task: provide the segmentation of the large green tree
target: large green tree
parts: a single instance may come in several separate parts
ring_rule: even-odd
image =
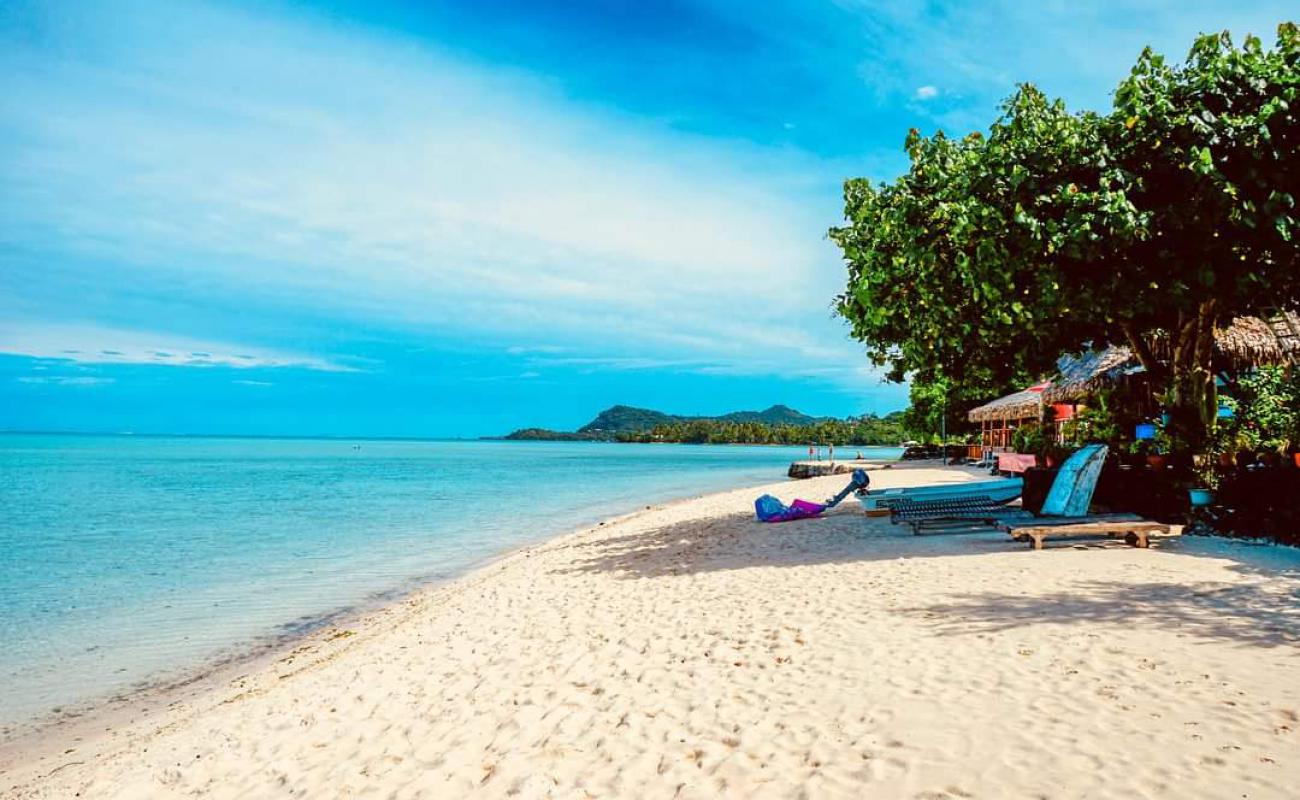
[[[1275,48],[1266,49],[1252,36],[1237,48],[1226,34],[1201,37],[1178,67],[1147,50],[1115,92],[1114,109],[1106,114],[1074,113],[1025,84],[1008,100],[986,136],[976,132],[959,140],[910,132],[906,143],[912,167],[897,180],[880,185],[856,178],[845,183],[846,224],[830,231],[848,263],[849,281],[837,307],[876,363],[889,367],[891,377],[990,389],[1050,371],[1059,354],[1112,343],[1128,343],[1169,398],[1175,431],[1190,444],[1199,446],[1214,415],[1213,332],[1236,317],[1300,305],[1300,116],[1300,37],[1294,24],[1280,25]]]

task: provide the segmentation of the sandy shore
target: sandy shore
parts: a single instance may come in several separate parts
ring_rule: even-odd
[[[1300,553],[1193,537],[1161,539],[1150,551],[1104,542],[1033,552],[996,534],[916,537],[847,503],[825,519],[766,526],[752,521],[752,499],[762,491],[819,500],[845,482],[836,476],[714,495],[639,512],[517,553],[462,579],[309,638],[294,651],[132,716],[94,719],[9,745],[0,754],[0,797],[114,798],[245,797],[537,797],[1292,798],[1300,781]],[[962,471],[915,468],[875,472],[876,486],[967,479]]]

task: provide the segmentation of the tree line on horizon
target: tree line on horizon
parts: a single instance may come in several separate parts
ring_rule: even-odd
[[[807,425],[773,424],[751,421],[739,422],[703,419],[687,420],[658,424],[646,430],[618,432],[615,441],[643,443],[746,444],[882,446],[893,446],[908,438],[904,423],[904,412],[895,412],[882,417],[869,415],[841,420],[823,420]]]

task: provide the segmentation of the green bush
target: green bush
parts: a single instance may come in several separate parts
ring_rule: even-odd
[[[1220,421],[1215,430],[1214,445],[1219,452],[1234,452],[1238,449],[1265,448],[1271,450],[1282,450],[1300,443],[1300,369],[1270,366],[1260,368],[1241,378],[1221,402],[1234,410],[1234,417]]]
[[[1017,428],[1012,435],[1012,446],[1019,453],[1040,455],[1044,453],[1048,443],[1048,438],[1042,426],[1036,423],[1030,423]]]

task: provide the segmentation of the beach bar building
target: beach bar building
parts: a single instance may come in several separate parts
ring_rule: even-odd
[[[1128,346],[1113,345],[1078,355],[1063,355],[1057,363],[1057,374],[1052,380],[971,409],[969,419],[979,424],[984,460],[998,459],[998,468],[1005,461],[1016,471],[1022,466],[1009,457],[999,459],[997,454],[1010,453],[1015,429],[1029,423],[1041,423],[1048,408],[1059,439],[1062,427],[1085,407],[1088,399],[1101,390],[1123,384],[1145,384],[1145,370]],[[1300,364],[1300,314],[1289,311],[1276,313],[1266,319],[1251,316],[1240,317],[1214,334],[1214,361],[1221,376],[1237,375],[1268,364]],[[1145,396],[1144,410],[1156,413],[1156,401],[1148,388],[1147,392],[1136,392],[1139,398]],[[1152,341],[1152,350],[1162,355],[1170,344],[1164,337]]]
[[[1042,383],[992,401],[969,411],[968,420],[979,423],[981,427],[981,439],[982,461],[998,460],[999,469],[1010,471],[1023,471],[1024,467],[1033,465],[1031,456],[1021,460],[1023,464],[1010,457],[1014,452],[1012,439],[1016,430],[1026,424],[1036,424],[1042,419],[1044,391],[1050,384]],[[1004,458],[1008,466],[1003,467]]]
[[[1103,349],[1060,357],[1057,373],[1052,380],[992,401],[969,411],[968,420],[981,424],[981,448],[983,461],[997,460],[1000,471],[1022,471],[1027,466],[1033,466],[1033,457],[1026,455],[1019,459],[1013,454],[1012,439],[1016,430],[1026,424],[1042,422],[1048,408],[1059,439],[1062,426],[1080,412],[1098,391],[1125,383],[1144,383],[1146,372],[1128,346],[1113,345]],[[1240,317],[1215,333],[1215,368],[1224,379],[1264,365],[1300,364],[1300,313],[1280,312],[1266,318]],[[1151,341],[1153,351],[1164,356],[1170,344],[1166,337]],[[1149,391],[1134,392],[1137,397],[1145,396],[1150,413],[1156,412],[1156,403]]]

